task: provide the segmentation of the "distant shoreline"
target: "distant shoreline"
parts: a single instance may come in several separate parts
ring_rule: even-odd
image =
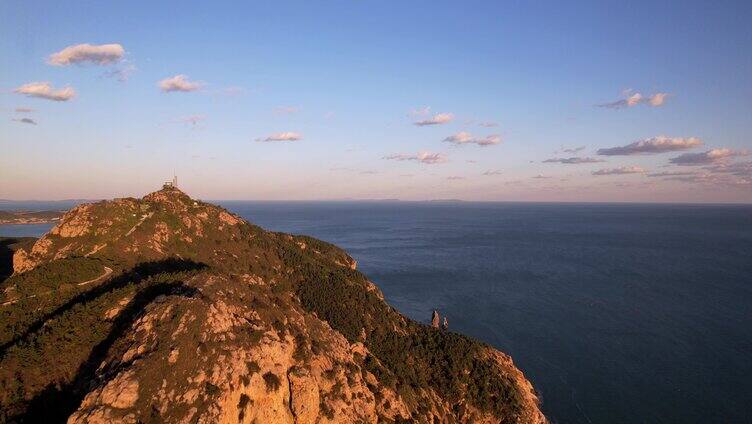
[[[38,224],[53,223],[59,221],[65,212],[66,211],[0,211],[0,225],[25,225]]]

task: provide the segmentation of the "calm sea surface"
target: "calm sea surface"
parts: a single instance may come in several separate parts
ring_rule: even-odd
[[[219,202],[224,206],[266,229],[309,235],[343,246],[359,263],[359,268],[381,287],[389,302],[410,317],[427,323],[433,308],[448,316],[450,329],[477,337],[510,354],[542,395],[544,412],[557,423],[752,423],[752,206],[488,203],[334,202]],[[0,235],[38,235],[50,226],[1,226]]]

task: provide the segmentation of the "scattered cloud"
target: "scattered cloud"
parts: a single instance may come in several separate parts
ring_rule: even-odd
[[[74,89],[70,87],[66,87],[58,90],[55,90],[49,82],[33,82],[22,85],[14,90],[15,93],[22,94],[31,97],[41,98],[56,101],[67,101],[75,97],[76,93]]]
[[[608,169],[602,169],[592,172],[592,175],[600,176],[609,175],[616,175],[639,174],[646,172],[643,168],[636,166],[624,166],[616,168]]]
[[[616,147],[599,149],[596,154],[601,155],[612,156],[619,155],[654,154],[691,149],[703,145],[702,140],[696,137],[676,137],[658,136],[637,141],[627,145]]]
[[[294,141],[298,141],[302,139],[302,134],[295,132],[282,132],[270,135],[264,138],[259,138],[255,141],[262,142],[275,142]]]
[[[298,112],[301,110],[297,107],[291,106],[281,106],[274,109],[274,113],[278,115],[282,115],[293,114]]]
[[[698,153],[686,153],[669,160],[672,164],[685,166],[704,165],[714,164],[728,159],[732,157],[743,156],[748,155],[748,152],[742,151],[736,151],[725,148],[720,148]]]
[[[595,163],[604,162],[604,160],[588,157],[570,157],[568,158],[555,158],[544,160],[543,163],[552,163],[573,164],[578,164]]]
[[[378,171],[372,170],[365,170],[358,172],[362,175],[374,175],[379,173]]]
[[[416,154],[397,154],[389,155],[382,158],[387,160],[408,161],[417,161],[421,163],[428,164],[433,164],[442,163],[447,161],[444,155],[440,153],[420,152]]]
[[[456,145],[471,144],[476,144],[480,146],[486,146],[498,144],[502,141],[500,136],[495,134],[491,135],[481,138],[476,138],[472,136],[472,134],[463,131],[450,136],[446,138],[442,141],[451,143]]]
[[[13,119],[13,121],[14,121],[27,124],[36,125],[37,125],[37,122],[34,120],[30,118],[22,118],[18,119]]]
[[[500,125],[496,122],[490,121],[482,121],[484,122],[479,122],[478,125],[482,127],[489,128],[493,127],[497,127]]]
[[[651,173],[646,175],[649,177],[667,177],[686,176],[695,175],[696,173],[697,172],[689,171],[690,172],[682,171],[663,171],[665,172]]]
[[[105,44],[101,45],[81,44],[70,46],[62,50],[49,56],[48,63],[52,65],[63,66],[74,64],[90,63],[100,65],[108,65],[119,61],[125,53],[124,48],[119,44]]]
[[[199,89],[204,85],[200,82],[189,81],[187,75],[179,74],[172,77],[166,78],[158,82],[158,86],[164,93],[175,92],[191,92]]]
[[[572,148],[568,148],[561,150],[565,153],[574,154],[578,153],[586,148],[586,146],[579,146],[581,147]]]
[[[135,65],[129,64],[119,68],[115,69],[105,72],[102,76],[109,78],[113,78],[121,82],[126,82],[130,77],[130,75],[134,73],[137,69]]]
[[[704,169],[710,172],[715,173],[729,174],[744,177],[752,177],[752,161],[744,161],[746,162],[727,163],[723,163],[715,165],[710,166],[705,168]]]
[[[466,159],[466,163],[475,164],[477,163],[477,160],[468,159],[467,161]]]
[[[649,97],[648,98],[648,103],[652,106],[656,107],[661,106],[663,105],[668,95],[667,93],[656,93]]]
[[[414,125],[419,126],[423,126],[438,125],[445,124],[452,121],[454,119],[454,115],[451,113],[439,113],[427,119],[422,120],[414,122]]]
[[[461,176],[449,176],[445,179],[450,180],[462,180],[466,179],[465,177]]]
[[[752,178],[748,176],[741,176],[741,177],[725,174],[701,173],[697,173],[689,176],[676,176],[663,179],[666,180],[672,180],[687,183],[710,185],[714,186],[737,187],[752,187]]]
[[[492,176],[501,175],[504,173],[500,170],[489,170],[485,172],[481,175],[488,176]]]
[[[35,110],[30,108],[22,107],[17,107],[19,108],[15,108],[15,112],[18,113],[31,113],[35,112]]]
[[[553,177],[547,176],[540,174],[537,175],[532,177],[534,179],[549,179]]]
[[[658,107],[663,105],[668,97],[668,93],[659,92],[652,95],[646,96],[638,92],[632,92],[632,90],[625,90],[623,93],[624,98],[612,102],[596,105],[599,107],[613,109],[629,108],[641,104],[645,104],[654,107]]]

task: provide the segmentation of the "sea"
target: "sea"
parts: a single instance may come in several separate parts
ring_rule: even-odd
[[[313,236],[345,248],[358,262],[358,268],[381,288],[388,302],[410,318],[427,323],[434,308],[448,318],[449,329],[475,337],[511,355],[517,365],[532,382],[540,396],[544,413],[555,423],[752,423],[752,205],[622,204],[426,202],[266,202],[228,201],[216,202],[265,229]],[[0,235],[37,236],[48,230],[49,226],[0,226]]]

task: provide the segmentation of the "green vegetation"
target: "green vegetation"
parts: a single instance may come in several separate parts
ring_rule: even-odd
[[[143,264],[83,292],[75,291],[68,296],[53,297],[49,299],[28,299],[1,310],[2,342],[0,353],[0,422],[13,421],[22,418],[26,422],[54,422],[70,413],[79,403],[99,363],[109,348],[147,304],[160,295],[175,293],[183,289],[180,282],[204,268],[204,265],[188,261],[170,259],[163,261]],[[103,316],[123,299],[131,299],[112,320],[103,320]],[[49,276],[49,270],[19,275],[31,284],[43,284],[31,277]]]
[[[312,261],[307,257],[289,252],[284,259],[286,263],[297,264],[301,280],[297,285],[296,292],[305,308],[315,313],[352,342],[359,340],[361,329],[365,328],[367,335],[366,345],[376,358],[366,357],[363,365],[383,383],[393,387],[406,399],[416,399],[416,390],[429,386],[451,403],[458,403],[465,399],[481,410],[493,412],[498,417],[514,415],[521,407],[514,382],[503,377],[494,366],[482,353],[487,346],[479,342],[455,333],[443,332],[414,322],[405,318],[381,300],[374,292],[367,289],[365,278],[359,272],[342,267],[334,267]]]

